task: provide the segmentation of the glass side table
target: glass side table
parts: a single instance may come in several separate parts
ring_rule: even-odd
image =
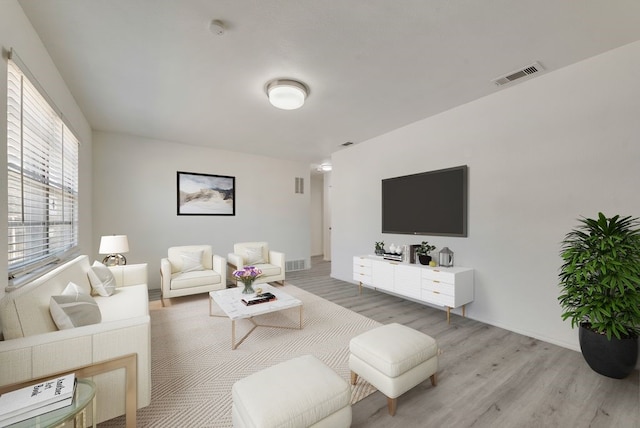
[[[73,403],[68,406],[27,419],[8,426],[8,428],[31,428],[36,427],[40,428],[55,427],[63,427],[72,426],[78,428],[85,428],[87,419],[86,410],[89,404],[92,403],[92,413],[93,427],[95,428],[96,403],[95,398],[96,387],[94,383],[87,379],[78,379]]]

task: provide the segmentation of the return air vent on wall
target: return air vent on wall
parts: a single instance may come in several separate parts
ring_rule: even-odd
[[[305,262],[304,258],[300,260],[295,260],[285,261],[285,270],[286,272],[303,270],[306,269]]]
[[[519,70],[515,71],[503,76],[493,80],[493,83],[500,86],[510,83],[521,78],[535,74],[540,72],[545,69],[537,62],[535,62]]]

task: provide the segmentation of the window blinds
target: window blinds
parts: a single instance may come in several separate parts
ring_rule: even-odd
[[[64,123],[60,116],[16,63],[10,60],[8,66],[7,156],[8,160],[8,269],[9,279],[28,273],[59,258],[63,254],[78,245],[78,140]]]

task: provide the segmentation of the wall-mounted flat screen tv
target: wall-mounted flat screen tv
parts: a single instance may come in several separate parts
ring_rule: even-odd
[[[382,233],[467,237],[467,189],[468,167],[464,165],[445,169],[385,179],[382,180]]]

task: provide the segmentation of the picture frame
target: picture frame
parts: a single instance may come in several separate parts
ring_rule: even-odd
[[[193,215],[200,216],[204,215],[213,216],[235,216],[235,177],[231,176],[179,171],[177,171],[177,215]]]

